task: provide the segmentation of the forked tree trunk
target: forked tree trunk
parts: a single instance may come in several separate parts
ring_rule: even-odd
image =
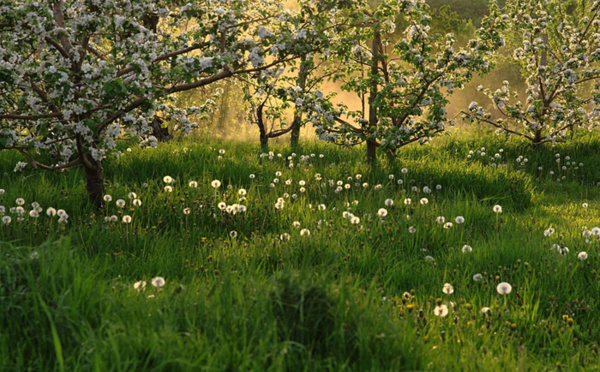
[[[86,181],[86,188],[88,195],[89,200],[92,205],[97,209],[101,209],[103,205],[104,188],[103,179],[103,171],[102,162],[94,160],[91,156],[84,155],[87,159],[86,163],[90,163],[84,166],[85,175]]]

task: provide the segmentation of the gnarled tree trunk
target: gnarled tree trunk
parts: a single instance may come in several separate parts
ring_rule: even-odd
[[[84,162],[84,167],[86,182],[86,189],[88,193],[88,197],[91,204],[97,209],[101,209],[103,206],[104,187],[103,180],[103,167],[101,162],[94,159],[88,155],[82,155],[87,159]]]

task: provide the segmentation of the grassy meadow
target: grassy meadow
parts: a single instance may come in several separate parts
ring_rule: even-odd
[[[173,141],[145,151],[133,146],[105,162],[106,192],[112,199],[100,213],[87,205],[83,173],[79,168],[55,174],[26,168],[21,172],[12,172],[19,157],[17,153],[0,153],[0,203],[11,222],[0,222],[0,370],[5,371],[321,371],[459,370],[472,371],[600,371],[598,352],[600,337],[600,228],[600,175],[600,136],[587,134],[571,142],[535,149],[522,142],[473,131],[435,139],[430,145],[405,147],[394,162],[382,158],[375,168],[364,163],[364,148],[347,149],[315,142],[305,143],[295,154],[286,146],[272,146],[272,154],[261,156],[258,144],[210,141]],[[69,218],[47,217],[48,208],[63,209]],[[513,287],[509,294],[498,294],[498,284],[505,282]]]

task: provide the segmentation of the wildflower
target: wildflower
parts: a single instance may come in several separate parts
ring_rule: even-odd
[[[309,230],[305,228],[306,229],[302,229],[300,232],[300,235],[303,236],[310,236],[310,232]]]
[[[448,294],[452,294],[454,291],[454,287],[449,283],[445,283],[443,286],[443,290],[442,288],[443,293]]]
[[[157,276],[151,280],[151,284],[155,287],[159,288],[164,286],[165,284],[165,280],[163,277]]]
[[[221,182],[218,180],[214,180],[211,182],[211,186],[216,189],[217,189],[221,186]]]
[[[171,193],[173,190],[174,189],[170,186],[165,186],[164,189],[165,192]]]
[[[117,207],[122,208],[124,208],[126,204],[126,202],[122,199],[118,199],[116,202]]]
[[[448,314],[449,313],[448,308],[446,305],[442,304],[435,307],[433,312],[435,313],[433,314],[439,317],[446,317]]]
[[[191,209],[188,207],[187,207],[183,209],[183,213],[186,215],[189,215],[191,213]]]
[[[301,225],[299,221],[293,221],[292,225],[294,226],[292,227],[299,228],[300,228]]]
[[[416,228],[415,226],[411,226],[408,228],[408,232],[411,234],[414,234],[416,232]]]
[[[478,273],[477,273],[473,275],[472,279],[477,282],[481,281],[483,277],[482,278],[482,274]]]
[[[130,200],[135,199],[137,198],[137,194],[134,192],[130,192],[129,194],[128,192],[128,197]]]
[[[16,204],[19,206],[21,206],[25,204],[25,200],[22,198],[17,198],[16,200]]]
[[[510,294],[512,290],[512,286],[508,283],[506,282],[502,282],[497,285],[497,289],[496,287],[498,293],[503,295]]]
[[[219,210],[223,211],[224,210],[226,209],[227,205],[225,202],[219,202],[217,206],[218,206]]]
[[[108,194],[106,194],[105,196],[104,194],[103,200],[108,203],[112,201],[112,196]]]
[[[584,251],[578,253],[578,258],[580,261],[584,261],[587,260],[588,257],[588,253]]]
[[[55,208],[51,207],[49,207],[46,211],[47,216],[52,217],[56,215],[56,213],[57,213]]]
[[[280,240],[283,241],[289,241],[290,238],[290,234],[288,233],[284,233],[280,235]]]
[[[472,252],[472,247],[469,245],[464,245],[462,248],[462,252],[464,253],[468,253]]]
[[[123,223],[128,224],[132,222],[132,217],[128,215],[124,215],[122,219]]]
[[[481,310],[480,310],[483,315],[485,315],[491,312],[491,309],[488,307],[482,307]]]
[[[460,224],[464,223],[465,220],[463,216],[458,216],[455,218],[455,222],[458,224]]]
[[[144,281],[136,281],[133,286],[135,290],[139,291],[140,292],[145,290],[146,286],[146,282]]]
[[[500,205],[496,205],[493,207],[493,211],[496,213],[502,213],[502,207]]]
[[[436,218],[436,222],[439,224],[444,224],[445,222],[445,217],[441,216],[439,216]]]
[[[319,204],[318,206],[318,210],[322,211],[326,210],[326,205],[324,204]]]
[[[37,218],[39,217],[39,213],[35,210],[31,210],[29,213],[29,216],[32,218]]]
[[[423,258],[427,261],[431,262],[435,260],[434,259],[432,256],[428,255]]]
[[[139,207],[143,204],[142,203],[140,199],[134,199],[133,201],[133,205]]]
[[[10,216],[3,216],[2,219],[2,223],[5,225],[7,225],[11,223],[12,219]]]
[[[582,206],[584,208],[588,208],[588,203],[583,203]]]
[[[169,176],[165,176],[163,179],[163,182],[167,184],[173,183],[173,178]]]
[[[384,203],[386,205],[384,206],[391,207],[394,205],[394,201],[391,199],[386,199]]]
[[[191,188],[196,188],[198,187],[198,183],[197,181],[193,181],[193,180],[189,182],[188,186]]]
[[[236,239],[238,235],[237,231],[233,230],[231,231],[230,231],[229,235],[231,239]]]
[[[427,203],[429,202],[427,198],[423,198],[420,200],[420,204],[423,205],[429,204]]]
[[[446,222],[443,226],[444,229],[449,229],[453,227],[453,224],[450,222]]]
[[[242,190],[241,188],[238,192],[238,195],[242,196],[246,196],[247,192],[246,190],[242,188]]]
[[[404,201],[405,206],[406,205],[410,205],[411,204],[411,200],[410,198],[406,198]]]
[[[251,179],[255,179],[256,175],[255,177],[255,174],[250,174],[249,177]]]
[[[386,209],[382,208],[380,208],[377,213],[378,216],[382,218],[385,218],[387,216],[388,212]]]

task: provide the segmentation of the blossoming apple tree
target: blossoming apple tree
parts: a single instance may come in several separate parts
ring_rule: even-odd
[[[346,13],[351,25],[340,38],[332,55],[342,60],[344,68],[334,76],[336,81],[342,82],[342,89],[358,94],[363,103],[361,109],[353,110],[338,104],[337,111],[331,115],[323,115],[317,129],[323,139],[342,144],[367,143],[367,159],[375,161],[378,148],[393,156],[400,147],[415,142],[425,142],[431,137],[443,131],[447,120],[446,106],[450,94],[456,89],[462,88],[475,74],[488,72],[492,67],[492,55],[503,43],[499,32],[504,26],[504,18],[497,15],[497,8],[493,8],[490,16],[485,19],[475,38],[464,47],[458,47],[452,34],[442,35],[430,33],[431,18],[428,7],[423,0],[383,0],[374,9],[367,2]],[[408,26],[400,33],[395,30],[398,23]]]
[[[18,150],[33,168],[59,170],[78,165],[85,170],[86,186],[90,201],[97,206],[102,206],[103,184],[103,160],[115,150],[120,138],[138,138],[143,145],[153,145],[151,122],[158,113],[179,119],[182,130],[189,131],[193,125],[185,116],[190,113],[198,113],[209,108],[201,106],[178,111],[170,103],[174,94],[204,86],[233,76],[262,71],[267,75],[276,73],[277,69],[310,52],[319,42],[320,33],[313,29],[306,12],[314,12],[314,3],[320,4],[320,11],[335,5],[335,1],[307,2],[297,11],[286,10],[279,0],[200,0],[180,6],[177,1],[107,0],[58,0],[50,1],[16,0],[8,4],[0,4],[0,149]],[[302,38],[297,35],[310,29],[312,38]]]
[[[600,124],[600,67],[600,1],[582,2],[580,12],[567,12],[568,2],[552,0],[509,0],[505,9],[508,15],[509,32],[518,31],[511,47],[513,60],[520,70],[526,85],[526,97],[524,102],[519,99],[519,94],[511,89],[510,81],[505,81],[497,90],[481,87],[493,104],[495,115],[476,102],[472,102],[465,114],[471,121],[488,124],[496,128],[498,132],[523,137],[536,146],[544,143],[561,141],[577,128],[592,129]]]

